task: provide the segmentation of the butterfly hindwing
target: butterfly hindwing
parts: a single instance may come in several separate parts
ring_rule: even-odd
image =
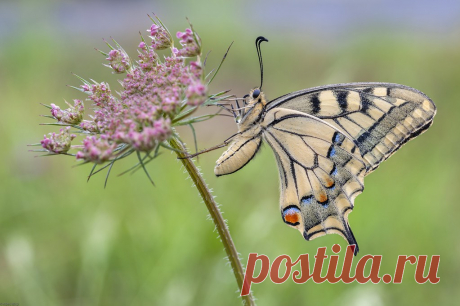
[[[325,121],[352,138],[358,147],[365,162],[368,174],[374,170],[384,160],[390,156],[405,143],[423,132],[429,127],[436,112],[436,108],[432,100],[418,90],[403,85],[388,83],[352,83],[348,84],[339,84],[313,88],[291,93],[269,102],[267,109],[272,110],[278,108],[282,108],[295,110],[312,115]]]
[[[280,197],[280,208],[284,222],[298,229],[308,241],[331,232],[342,235],[351,245],[356,243],[348,223],[348,214],[352,211],[354,198],[362,192],[364,187],[363,182],[366,166],[361,157],[359,149],[351,139],[331,125],[320,119],[298,111],[280,108],[276,108],[267,112],[262,125],[262,135],[273,150],[279,167],[281,192]]]

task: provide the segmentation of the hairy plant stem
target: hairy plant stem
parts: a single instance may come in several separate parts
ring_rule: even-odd
[[[227,226],[218,207],[203,178],[191,159],[185,158],[186,147],[181,141],[176,138],[172,137],[169,141],[170,146],[177,150],[177,155],[189,174],[198,190],[207,208],[218,231],[219,236],[223,244],[233,271],[236,280],[238,285],[238,290],[240,291],[243,284],[244,274],[242,265],[239,259],[237,251]],[[251,293],[246,296],[242,296],[243,304],[246,305],[255,305],[254,299]]]

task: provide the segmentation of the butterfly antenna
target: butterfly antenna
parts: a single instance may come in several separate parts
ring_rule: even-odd
[[[259,60],[261,77],[261,84],[259,88],[262,92],[263,76],[263,64],[261,52],[260,47],[261,42],[265,41],[268,42],[268,41],[265,37],[261,36],[257,37],[255,42],[256,46],[256,48]]]

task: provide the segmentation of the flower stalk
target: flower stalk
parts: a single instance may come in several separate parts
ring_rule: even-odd
[[[224,220],[216,202],[199,171],[191,159],[185,157],[187,150],[185,146],[181,141],[174,137],[169,140],[169,144],[176,150],[175,152],[192,179],[202,198],[207,208],[218,231],[219,236],[223,244],[237,282],[240,291],[242,287],[244,278],[244,273],[242,265],[239,259],[237,251],[227,226]],[[246,296],[242,296],[243,304],[246,305],[255,305],[254,299],[251,293]]]

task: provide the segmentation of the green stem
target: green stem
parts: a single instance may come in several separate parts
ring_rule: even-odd
[[[243,284],[244,274],[242,265],[240,261],[234,244],[227,226],[215,201],[202,176],[191,159],[185,158],[186,146],[176,138],[171,138],[168,144],[179,151],[176,151],[177,155],[189,174],[198,190],[208,210],[217,229],[229,260],[236,280],[238,285],[238,289],[241,290]],[[254,299],[251,293],[246,296],[242,296],[243,304],[246,305],[255,305]]]

